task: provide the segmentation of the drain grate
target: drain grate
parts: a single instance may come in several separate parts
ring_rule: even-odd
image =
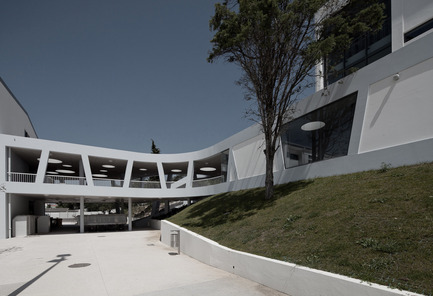
[[[74,264],[67,266],[70,268],[81,268],[86,267],[92,265],[89,263],[76,263],[78,264]]]
[[[147,244],[147,246],[154,246],[154,244],[150,243],[151,244]]]

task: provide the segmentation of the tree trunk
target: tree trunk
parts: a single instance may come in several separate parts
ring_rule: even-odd
[[[266,159],[266,175],[265,184],[266,192],[265,199],[268,200],[272,199],[274,194],[274,185],[273,170],[274,150],[272,149],[267,149],[265,153]]]

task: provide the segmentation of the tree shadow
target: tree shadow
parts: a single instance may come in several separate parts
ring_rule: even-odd
[[[270,200],[265,200],[265,187],[258,188],[233,192],[224,193],[211,197],[200,203],[195,205],[189,209],[187,216],[191,221],[183,224],[183,226],[200,227],[212,227],[223,224],[238,221],[253,215],[258,212],[274,205],[277,200],[292,193],[305,188],[314,181],[310,180],[306,180],[275,186],[274,192],[274,198]]]

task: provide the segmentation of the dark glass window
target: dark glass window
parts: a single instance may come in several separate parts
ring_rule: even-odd
[[[354,39],[350,47],[341,54],[336,54],[329,56],[325,59],[325,84],[328,85],[375,61],[391,52],[391,0],[381,0],[385,5],[385,9],[384,13],[386,17],[381,30],[377,32],[363,35]]]
[[[352,94],[296,119],[288,123],[283,127],[281,137],[286,168],[297,166],[309,163],[341,156],[347,155],[350,139],[356,103],[357,93]]]
[[[408,32],[404,34],[404,42],[407,42],[411,40],[424,33],[433,28],[433,19],[432,19],[428,21],[415,28]]]

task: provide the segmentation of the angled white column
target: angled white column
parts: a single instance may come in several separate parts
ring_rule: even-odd
[[[233,149],[230,149],[229,152],[229,156],[227,172],[227,178],[226,182],[234,181],[238,180],[236,164],[234,160],[234,156]]]
[[[44,178],[46,173],[47,164],[48,166],[49,151],[44,149],[41,154],[40,158],[37,172],[36,179],[35,183],[39,183],[40,184],[44,182]]]
[[[186,184],[186,188],[192,188],[194,175],[194,161],[192,160],[190,160],[188,164],[187,179]]]
[[[124,179],[123,188],[129,188],[133,166],[133,160],[128,160],[126,168],[125,175]]]
[[[161,187],[163,189],[167,189],[167,185],[166,184],[164,171],[163,166],[161,162],[157,162],[157,165],[158,171]]]
[[[84,198],[82,195],[80,198],[80,233],[84,233]]]
[[[132,231],[132,201],[130,197],[128,199],[128,230],[131,231]]]
[[[83,167],[87,183],[88,186],[94,186],[91,170],[90,164],[89,160],[88,155],[83,154],[81,155]]]

